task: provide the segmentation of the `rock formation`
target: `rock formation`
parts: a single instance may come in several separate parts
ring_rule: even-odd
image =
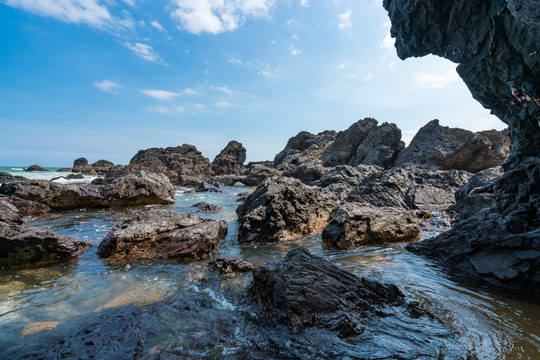
[[[511,145],[510,157],[503,166],[505,172],[493,185],[493,196],[483,210],[454,224],[452,229],[435,238],[409,246],[410,250],[427,255],[448,265],[456,266],[494,284],[521,291],[540,293],[540,121],[540,4],[538,0],[487,0],[482,2],[462,0],[447,2],[428,0],[413,2],[384,0],[384,6],[388,11],[392,24],[391,33],[396,39],[397,53],[402,59],[430,54],[441,56],[458,63],[457,71],[468,87],[474,98],[509,126]]]
[[[212,170],[215,175],[240,174],[243,170],[243,165],[246,159],[246,150],[241,143],[236,141],[232,140],[226,146],[216,157],[212,163]]]
[[[118,259],[160,259],[167,258],[181,260],[193,260],[205,258],[214,250],[218,243],[227,234],[227,223],[222,220],[218,221],[201,218],[192,214],[181,214],[171,211],[150,208],[136,211],[127,219],[113,228],[99,245],[98,254],[102,257]]]
[[[110,161],[104,160],[99,160],[89,165],[87,158],[79,158],[74,161],[72,172],[80,172],[84,174],[91,175],[101,175],[113,172],[117,172],[123,169],[123,165],[116,165]]]
[[[32,165],[27,168],[24,170],[29,172],[40,171],[44,172],[48,171],[48,170],[38,165]]]
[[[444,127],[439,124],[439,120],[432,120],[418,131],[407,148],[400,153],[396,161],[396,165],[410,164],[423,165],[435,169],[447,170],[452,169],[464,170],[475,173],[485,169],[500,165],[509,155],[510,138],[505,133],[494,130],[475,133],[464,129]]]
[[[251,263],[236,257],[228,256],[223,256],[225,257],[220,257],[213,261],[209,262],[209,266],[212,271],[217,272],[221,274],[242,273],[249,272],[254,269],[254,265]]]

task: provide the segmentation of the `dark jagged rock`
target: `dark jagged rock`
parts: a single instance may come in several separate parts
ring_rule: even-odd
[[[81,171],[81,168],[89,166],[89,163],[87,159],[83,157],[74,160],[73,167],[73,171]]]
[[[159,259],[168,258],[182,260],[192,260],[205,258],[214,250],[218,243],[227,234],[227,223],[221,220],[219,221],[204,219],[192,214],[181,214],[171,211],[150,208],[133,212],[129,218],[114,227],[101,242],[98,249],[98,253],[101,257],[119,259]]]
[[[44,204],[33,201],[23,199],[13,196],[6,196],[0,195],[0,199],[9,203],[15,207],[21,216],[37,216],[46,214],[51,211],[50,207]]]
[[[420,229],[419,224],[413,212],[397,208],[387,207],[376,207],[358,203],[345,203],[337,207],[335,211],[335,215],[322,231],[322,238],[325,243],[340,248],[346,248],[355,245],[362,245],[379,242],[408,240],[418,236]]]
[[[12,175],[8,173],[4,172],[0,172],[0,183],[8,182],[16,180],[24,180],[28,179],[22,176],[18,176]]]
[[[373,174],[382,171],[383,169],[377,166],[361,165],[354,167],[347,165],[341,165],[336,167],[328,169],[320,179],[312,183],[311,185],[325,187],[332,184],[339,183],[344,183],[353,186],[360,184],[364,179]]]
[[[399,153],[405,148],[405,144],[401,139],[401,131],[395,124],[387,123],[386,122],[372,130],[357,148],[354,156],[350,161],[351,166],[359,164],[380,166],[384,168],[388,168],[394,165],[395,160]]]
[[[345,338],[361,334],[369,318],[390,316],[400,311],[410,314],[410,318],[428,317],[429,315],[417,303],[408,301],[400,290],[394,284],[384,284],[376,281],[358,277],[323,259],[313,255],[305,247],[299,247],[289,252],[279,263],[270,263],[265,266],[254,269],[251,293],[258,301],[268,319],[277,324],[284,324],[299,331],[310,327],[324,328],[337,332],[339,336]]]
[[[502,132],[496,130],[474,133],[464,129],[444,127],[439,124],[439,120],[432,120],[418,131],[407,148],[399,154],[396,165],[410,164],[423,165],[435,169],[447,170],[452,169],[464,170],[475,173],[490,167],[501,165],[509,154],[510,138]]]
[[[338,199],[330,190],[305,185],[297,179],[282,177],[265,181],[251,194],[247,198],[236,210],[239,220],[239,242],[244,243],[256,241],[266,242],[271,241],[276,241],[290,237],[308,234],[316,232],[323,228],[330,218],[331,211],[337,205]]]
[[[45,180],[30,180],[5,183],[0,186],[0,193],[6,195],[12,195],[20,198],[45,204],[54,210],[64,210],[82,208],[103,208],[133,206],[156,204],[169,204],[174,203],[175,190],[165,175],[148,173],[144,171],[117,178],[110,178],[102,180],[102,185],[82,184],[63,184]]]
[[[30,172],[36,171],[47,172],[48,170],[38,165],[32,165],[27,168],[23,170]]]
[[[70,174],[66,176],[66,179],[71,180],[84,179],[84,175],[83,175],[79,173],[80,174]]]
[[[299,158],[314,158],[319,156],[329,144],[335,140],[336,132],[334,131],[325,131],[315,135],[303,130],[295,136],[289,139],[284,149],[275,156],[273,166],[277,168],[286,169],[290,169],[299,163]],[[294,161],[294,164],[290,165],[288,164]]]
[[[74,238],[57,234],[53,232],[39,229],[20,224],[10,224],[0,220],[0,270],[34,267],[41,266],[50,263],[68,260],[76,257],[92,246],[85,242],[78,241]]]
[[[79,172],[83,174],[90,175],[102,175],[110,173],[120,173],[125,167],[121,165],[116,165],[110,161],[104,160],[99,160],[89,165],[87,158],[80,158],[75,160],[72,170],[75,172]]]
[[[455,203],[455,192],[468,181],[470,174],[464,171],[454,170],[441,171],[437,170],[429,170],[412,166],[407,168],[394,168],[371,175],[358,185],[349,195],[348,201],[355,202],[361,202],[380,207],[393,207],[405,209],[418,209],[430,211],[443,211]]]
[[[244,175],[221,175],[213,177],[212,181],[216,183],[221,184],[224,186],[232,186],[237,183],[240,183],[247,186],[257,186],[262,183],[265,179],[272,178],[279,176],[283,173],[279,170],[275,169],[262,164],[257,163],[247,167],[246,174]]]
[[[461,0],[449,2],[425,1],[421,3],[385,0],[384,4],[392,21],[391,34],[395,37],[398,55],[403,58],[433,54],[447,58],[459,64],[457,70],[475,99],[509,126],[511,145],[510,157],[503,165],[505,174],[486,187],[493,190],[484,191],[489,201],[483,209],[455,223],[452,229],[434,238],[408,246],[410,250],[436,259],[449,266],[457,266],[490,282],[510,289],[536,293],[540,293],[540,186],[539,182],[540,152],[540,17],[540,2],[536,0],[493,0],[480,2]]]
[[[200,182],[198,185],[194,190],[194,192],[212,192],[221,193],[222,191],[216,186],[205,181]]]
[[[130,164],[122,172],[129,173],[141,169],[157,173],[162,173],[169,177],[170,181],[175,185],[190,186],[195,186],[206,178],[212,175],[211,165],[209,159],[205,157],[193,145],[185,144],[181,146],[162,148],[152,148],[141,150],[130,160]]]
[[[58,172],[73,172],[73,169],[71,168],[61,168],[56,171]]]
[[[254,269],[254,265],[251,263],[236,257],[229,256],[225,256],[209,262],[210,269],[215,272],[222,274],[241,273],[250,272]]]
[[[0,222],[4,222],[11,225],[23,224],[22,216],[21,215],[16,207],[8,201],[7,201],[5,197],[0,197]]]
[[[283,171],[282,175],[286,177],[291,177],[296,178],[302,181],[303,183],[308,184],[317,180],[321,178],[325,172],[326,169],[322,166],[322,161],[318,159],[309,159],[302,162],[297,166],[291,169]]]
[[[200,212],[210,214],[215,214],[220,212],[222,210],[219,206],[202,202],[192,205],[193,208],[197,208],[196,212]]]
[[[240,174],[243,170],[243,165],[246,159],[246,150],[240,142],[232,140],[226,146],[216,157],[212,163],[212,170],[215,175]]]

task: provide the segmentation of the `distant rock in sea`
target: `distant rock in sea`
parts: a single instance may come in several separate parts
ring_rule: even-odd
[[[38,171],[47,172],[48,170],[38,165],[32,165],[27,168],[23,170],[30,172]]]

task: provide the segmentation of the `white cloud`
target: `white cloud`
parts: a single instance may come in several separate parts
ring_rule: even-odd
[[[158,31],[162,32],[166,32],[165,28],[157,21],[154,20],[150,22],[151,26],[158,30]]]
[[[300,3],[301,6],[308,7],[309,5],[309,0],[301,0]]]
[[[229,62],[235,64],[241,65],[242,64],[242,60],[236,58],[233,58],[229,59]]]
[[[221,91],[225,93],[230,95],[234,94],[234,91],[225,86],[211,86],[211,89]]]
[[[381,48],[385,49],[389,48],[390,49],[394,49],[395,39],[391,37],[391,34],[389,28],[388,31],[386,33],[385,37],[382,42],[381,44]]]
[[[186,88],[182,93],[184,95],[194,95],[198,96],[203,95],[203,94],[197,91],[190,88]]]
[[[169,115],[183,113],[186,111],[186,108],[182,106],[170,106],[172,107],[164,106],[157,106],[159,107],[150,108],[149,110],[161,113],[161,114],[165,114]]]
[[[122,1],[131,6],[135,6],[135,0],[124,0]]]
[[[109,80],[103,80],[99,82],[94,82],[94,86],[98,87],[99,88],[103,91],[116,94],[117,92],[114,90],[120,87],[122,87],[122,85]]]
[[[216,106],[219,107],[223,108],[232,106],[233,105],[227,102],[218,102],[217,101]]]
[[[178,93],[162,90],[141,90],[141,93],[160,100],[170,100],[174,98],[179,95]]]
[[[351,19],[350,18],[352,13],[351,10],[348,10],[342,14],[338,14],[339,21],[338,26],[340,28],[348,28],[352,27]]]
[[[296,46],[292,45],[290,47],[290,54],[294,56],[300,55],[302,52],[302,51],[294,47]]]
[[[134,44],[125,42],[127,43],[123,44],[129,49],[136,55],[147,61],[154,62],[156,62],[160,60],[160,56],[159,55],[150,45],[141,43],[134,43]]]
[[[243,21],[250,17],[268,17],[270,9],[274,5],[274,0],[231,0],[227,1],[221,0],[174,0],[173,4],[175,8],[171,15],[180,22],[181,28],[189,32],[197,34],[208,32],[214,34],[236,30]]]
[[[446,87],[453,82],[460,80],[460,78],[454,68],[443,74],[433,75],[435,74],[419,73],[414,74],[414,81],[419,84],[426,87],[436,89],[441,89]]]

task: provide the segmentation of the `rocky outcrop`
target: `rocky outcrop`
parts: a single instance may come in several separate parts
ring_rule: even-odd
[[[362,182],[369,176],[378,172],[380,172],[384,169],[375,166],[361,165],[354,167],[347,165],[340,165],[326,170],[324,174],[319,180],[312,183],[311,185],[314,185],[324,187],[328,186],[332,184],[341,183],[347,184],[352,186],[356,186]]]
[[[394,285],[358,277],[322,258],[312,255],[305,247],[299,247],[289,252],[279,263],[270,263],[265,266],[254,269],[252,287],[250,292],[258,301],[266,318],[277,324],[284,324],[296,330],[314,327],[328,329],[337,333],[340,337],[345,338],[361,334],[364,330],[368,319],[376,317],[389,317],[401,312],[412,321],[416,318],[430,316],[417,303],[408,301],[402,292]]]
[[[195,187],[194,192],[212,192],[221,193],[222,191],[216,186],[205,181],[202,181],[202,182],[198,184],[196,188]]]
[[[490,167],[501,165],[509,154],[510,139],[506,133],[494,130],[475,133],[464,129],[444,127],[439,124],[439,120],[432,120],[418,131],[407,148],[399,154],[396,165],[411,164],[422,165],[434,169],[448,170],[453,169],[464,170],[475,173]]]
[[[236,210],[239,220],[239,242],[243,243],[257,241],[265,242],[281,240],[293,236],[303,235],[316,232],[323,228],[330,218],[331,211],[337,204],[338,200],[335,194],[328,190],[305,185],[297,179],[282,177],[265,181],[251,194],[247,198]]]
[[[24,216],[37,216],[47,214],[51,210],[50,207],[44,204],[33,201],[23,199],[13,196],[6,196],[0,195],[0,201],[4,201],[10,204],[16,208],[19,215]]]
[[[32,165],[25,169],[24,169],[25,171],[32,172],[36,171],[47,172],[48,170],[38,165]]]
[[[23,220],[21,215],[16,207],[5,199],[5,197],[0,197],[0,221],[12,225],[19,224],[23,224]]]
[[[418,236],[420,229],[418,221],[412,211],[405,210],[391,207],[376,207],[358,203],[345,203],[337,207],[335,211],[335,215],[322,231],[322,238],[325,243],[340,248],[346,248],[355,245],[362,245],[380,242],[408,240]]]
[[[395,37],[398,55],[403,58],[433,54],[447,58],[459,64],[457,70],[475,99],[509,126],[511,145],[510,157],[503,165],[505,173],[492,183],[492,195],[486,207],[471,216],[454,223],[453,228],[437,237],[408,246],[411,251],[427,255],[449,266],[457,266],[489,282],[515,290],[540,293],[540,216],[539,209],[540,119],[540,18],[538,1],[512,0],[494,0],[479,2],[462,0],[447,2],[428,0],[421,3],[385,0],[384,4],[392,21],[391,35]]]
[[[224,256],[212,261],[208,264],[211,270],[220,274],[230,274],[251,272],[254,268],[253,264],[237,257],[229,256]]]
[[[63,210],[83,208],[103,208],[133,206],[153,204],[169,204],[174,203],[175,189],[164,175],[148,173],[144,171],[117,178],[109,178],[102,180],[100,185],[75,183],[71,184],[65,184],[44,180],[30,180],[5,183],[0,186],[0,193],[5,195],[12,196],[45,204],[55,210]]]
[[[212,167],[208,158],[204,157],[193,145],[185,144],[181,146],[162,148],[152,148],[141,150],[130,160],[130,164],[122,171],[129,173],[141,169],[156,173],[164,173],[174,185],[195,186],[208,177],[212,175]]]
[[[80,158],[75,160],[73,165],[72,172],[80,172],[84,174],[91,175],[101,175],[109,173],[118,172],[123,169],[123,165],[116,165],[110,161],[104,160],[99,160],[89,165],[87,158]]]
[[[167,258],[181,260],[193,260],[205,258],[213,251],[219,242],[227,234],[227,223],[223,220],[218,221],[201,218],[192,214],[181,214],[171,211],[150,208],[133,212],[128,218],[114,227],[101,242],[98,249],[98,254],[102,257],[122,260],[129,259],[160,259]]]
[[[83,157],[74,160],[73,167],[73,171],[79,171],[83,168],[89,166],[89,163],[87,159]]]
[[[315,135],[303,130],[295,136],[289,139],[284,149],[275,156],[273,167],[280,169],[291,169],[300,164],[302,159],[314,158],[318,158],[329,144],[335,140],[336,132],[334,131],[325,131]]]
[[[216,176],[212,178],[212,182],[226,186],[232,186],[237,183],[243,184],[247,186],[257,186],[262,183],[266,179],[273,178],[281,175],[282,171],[272,168],[260,163],[258,163],[247,166],[246,173],[245,175],[222,175]]]
[[[317,180],[321,178],[324,174],[326,170],[323,166],[321,160],[317,159],[308,159],[302,162],[293,168],[283,171],[282,175],[286,177],[291,177],[296,178],[302,181],[303,183],[308,184]]]
[[[240,142],[233,140],[232,139],[221,152],[217,155],[212,163],[212,170],[215,175],[240,174],[243,170],[243,165],[246,159],[246,150]]]
[[[16,180],[26,180],[26,178],[25,177],[12,175],[8,173],[4,172],[0,172],[0,183],[8,182]]]
[[[209,214],[214,214],[218,213],[222,210],[219,206],[202,202],[200,202],[191,206],[192,208],[196,208],[196,212],[204,213]]]
[[[0,269],[4,270],[9,269],[14,269],[36,267],[55,262],[63,261],[75,258],[91,246],[90,244],[78,241],[74,238],[57,234],[53,232],[31,227],[21,224],[16,224],[0,221]],[[2,206],[0,200],[0,210]]]

